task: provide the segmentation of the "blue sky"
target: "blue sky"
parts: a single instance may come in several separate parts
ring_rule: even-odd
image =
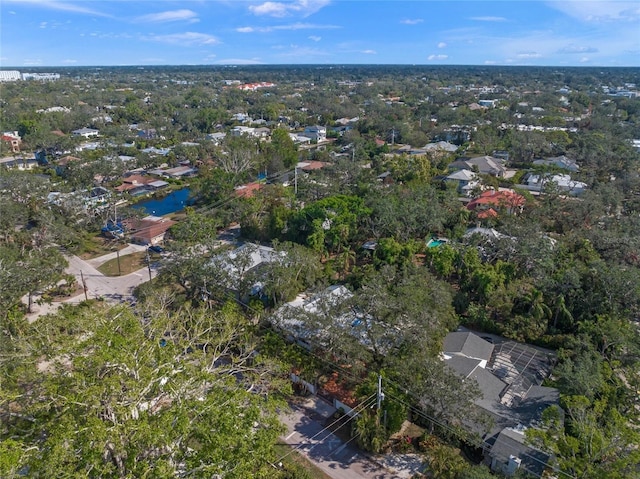
[[[165,0],[145,1],[123,0],[0,0],[0,67],[127,65],[287,64],[420,64],[598,66],[640,66],[640,2],[598,1],[554,1],[312,0],[271,1],[233,0]]]

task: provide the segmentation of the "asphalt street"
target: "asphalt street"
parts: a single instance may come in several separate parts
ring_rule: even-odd
[[[326,474],[335,479],[394,479],[411,477],[411,471],[390,471],[363,454],[351,443],[345,443],[339,438],[324,428],[324,421],[336,410],[317,397],[312,397],[299,404],[291,405],[291,410],[280,415],[280,419],[287,427],[288,433],[281,439],[297,451],[305,456]]]
[[[117,256],[115,252],[103,256],[86,261],[76,256],[65,255],[69,264],[65,271],[75,277],[78,284],[83,285],[83,279],[86,286],[86,299],[101,299],[113,303],[117,303],[133,300],[133,290],[139,285],[157,276],[157,268],[152,264],[150,269],[146,267],[127,275],[114,277],[106,276],[96,269],[105,262]],[[85,294],[81,291],[79,294],[63,301],[49,304],[40,304],[34,305],[34,312],[26,316],[31,323],[41,316],[55,312],[61,304],[76,304],[85,300]],[[136,245],[131,245],[120,252],[120,256],[137,251],[143,251],[147,248]]]

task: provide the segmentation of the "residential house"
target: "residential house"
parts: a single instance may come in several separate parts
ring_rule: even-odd
[[[321,169],[329,165],[329,163],[320,161],[305,161],[297,163],[297,169],[307,173]]]
[[[271,318],[272,325],[281,332],[286,339],[299,345],[310,351],[315,345],[322,344],[325,334],[313,327],[307,319],[311,316],[332,316],[336,306],[352,296],[351,292],[345,287],[341,285],[333,285],[313,295],[305,292],[298,295],[294,300],[287,303],[277,310]],[[352,325],[358,321],[354,315],[347,318],[333,318],[333,320],[340,321],[346,324]]]
[[[446,129],[440,134],[438,139],[442,141],[450,142],[457,145],[461,145],[465,143],[470,141],[471,137],[471,132],[469,129],[458,127],[452,127],[453,128]]]
[[[17,130],[10,132],[6,132],[2,133],[1,140],[7,143],[13,153],[17,153],[20,152],[20,147],[22,140]]]
[[[138,174],[133,174],[123,178],[122,184],[114,188],[117,191],[121,193],[127,192],[133,196],[137,193],[148,191],[146,185],[154,181],[154,179],[149,177]]]
[[[210,264],[217,273],[216,281],[224,285],[226,289],[237,292],[241,289],[242,281],[249,280],[248,286],[250,286],[250,295],[255,296],[260,294],[263,288],[263,284],[259,280],[260,277],[259,270],[263,265],[277,261],[282,258],[285,257],[286,253],[277,251],[272,248],[252,243],[246,243],[233,250],[225,252],[215,256],[211,259]],[[251,272],[251,276],[247,276]]]
[[[289,133],[289,136],[295,144],[308,144],[311,142],[311,138],[297,134],[293,133]]]
[[[518,470],[522,470],[536,477],[542,477],[544,471],[550,459],[549,455],[530,446],[526,445],[524,428],[505,428],[499,434],[489,453],[490,463],[490,468],[495,472],[503,474],[508,477],[513,476]]]
[[[523,182],[529,191],[544,192],[545,186],[553,184],[559,191],[572,196],[577,196],[583,193],[588,187],[586,183],[574,180],[573,181],[569,174],[557,174],[553,175],[549,174],[543,174],[527,173],[523,178]]]
[[[259,136],[256,133],[256,128],[243,126],[234,126],[230,131],[231,136],[237,137],[242,136],[246,136],[255,137]]]
[[[234,194],[238,197],[250,198],[254,196],[256,192],[260,190],[264,187],[264,183],[260,182],[254,182],[238,186],[234,188]]]
[[[498,211],[504,211],[509,214],[517,214],[522,212],[526,201],[522,195],[518,194],[511,190],[504,189],[498,190],[488,190],[481,193],[479,197],[472,199],[466,206],[466,208],[477,213],[478,218],[488,218],[498,216]]]
[[[458,150],[458,146],[453,144],[446,141],[437,141],[439,142],[430,143],[424,146],[422,149],[428,152],[441,153],[446,153],[444,154],[453,153]]]
[[[491,156],[501,161],[505,164],[509,162],[510,156],[509,152],[505,150],[493,150]]]
[[[226,133],[222,132],[217,132],[215,133],[211,133],[206,135],[206,139],[212,141],[215,145],[219,145],[224,139],[226,137]]]
[[[575,160],[568,158],[564,155],[556,157],[552,157],[545,159],[538,159],[533,161],[533,165],[540,166],[550,166],[565,170],[572,172],[579,172],[579,166]]]
[[[445,179],[446,182],[456,184],[457,191],[467,196],[471,195],[472,191],[476,188],[480,187],[481,182],[480,182],[477,174],[470,170],[462,169],[448,175]]]
[[[157,138],[158,137],[156,129],[152,128],[147,128],[149,129],[143,129],[138,131],[137,133],[137,137],[144,140],[152,140]]]
[[[266,127],[259,127],[254,129],[254,136],[258,137],[259,138],[266,138],[270,137],[271,133],[270,129]]]
[[[487,108],[494,108],[497,102],[497,100],[490,100],[484,99],[486,100],[479,100],[478,102],[479,106]]]
[[[309,138],[313,141],[320,142],[326,140],[326,128],[322,126],[314,125],[316,126],[309,126],[305,128],[301,135]]]
[[[90,128],[83,128],[72,131],[72,135],[78,137],[90,138],[91,137],[97,137],[99,134],[99,130]]]
[[[556,357],[549,351],[495,336],[481,337],[470,331],[458,331],[447,334],[443,343],[443,356],[445,363],[463,378],[474,380],[481,394],[473,401],[486,418],[490,418],[489,426],[480,423],[466,425],[480,434],[485,445],[490,448],[488,458],[494,471],[512,474],[519,468],[539,476],[545,469],[549,456],[525,444],[523,430],[537,425],[545,409],[559,404],[559,390],[541,385],[550,373]]]
[[[490,156],[470,157],[462,157],[457,159],[452,163],[448,165],[448,168],[454,170],[466,169],[489,175],[496,177],[504,177],[507,171],[507,170],[502,161],[496,158]]]
[[[30,170],[38,166],[38,161],[34,158],[29,158],[17,157],[13,156],[11,157],[0,158],[0,166],[1,166],[7,169]]]
[[[187,177],[191,177],[196,175],[198,171],[197,169],[190,166],[184,165],[186,166],[180,166],[173,168],[167,169],[163,171],[163,175],[167,177],[177,179]]]
[[[443,343],[443,349],[446,360],[451,360],[456,357],[466,358],[476,360],[479,367],[486,368],[487,364],[490,360],[494,348],[493,344],[468,331],[456,331],[448,334]]]
[[[156,245],[163,242],[166,236],[167,232],[176,222],[165,218],[149,216],[140,220],[136,219],[124,220],[124,224],[132,242],[144,245]]]
[[[142,148],[141,152],[146,153],[150,155],[156,155],[165,156],[170,153],[171,149],[169,148],[162,148],[148,147],[143,149]]]

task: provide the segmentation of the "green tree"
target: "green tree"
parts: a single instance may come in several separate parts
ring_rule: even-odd
[[[28,468],[30,477],[82,477],[88,474],[104,477],[168,477],[178,474],[202,476],[218,474],[233,478],[273,476],[274,442],[283,430],[277,419],[275,406],[282,406],[270,392],[275,383],[265,381],[271,371],[253,358],[253,347],[246,333],[246,322],[232,307],[220,311],[184,310],[175,316],[150,308],[145,325],[126,308],[103,309],[87,308],[64,310],[60,316],[50,317],[48,323],[36,324],[28,339],[35,353],[24,361],[37,370],[15,386],[13,404],[21,412],[2,422],[3,449],[25,448],[19,466]],[[22,446],[7,441],[13,437],[21,437]],[[3,409],[9,398],[2,395]],[[243,370],[242,379],[235,373]]]

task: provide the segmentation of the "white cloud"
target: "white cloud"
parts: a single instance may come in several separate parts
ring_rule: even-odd
[[[593,53],[599,52],[597,48],[586,46],[579,46],[574,44],[570,44],[558,50],[558,53],[566,54]]]
[[[276,31],[293,31],[309,29],[338,29],[342,27],[335,25],[323,25],[304,23],[296,22],[298,23],[278,25],[266,27],[259,27],[245,26],[236,28],[236,32],[243,33],[254,33],[252,32],[266,33]]]
[[[440,60],[444,60],[448,59],[448,55],[441,54],[437,55],[435,54],[431,54],[433,55],[429,55],[427,59],[430,61]]]
[[[161,23],[179,21],[186,21],[192,23],[199,21],[197,13],[187,9],[182,9],[180,10],[166,11],[164,12],[149,14],[141,16],[136,19],[138,22],[149,23]]]
[[[444,48],[448,45],[444,42],[439,42],[437,46],[439,48]]]
[[[377,54],[376,50],[368,49],[366,50],[361,51],[361,53],[366,54]]]
[[[47,22],[44,21],[40,23],[39,28],[44,29],[47,27]]]
[[[25,59],[23,62],[23,66],[38,66],[43,64],[41,63],[43,63],[41,59]]]
[[[587,57],[581,57],[580,59],[580,63],[584,63],[589,61],[590,59]]]
[[[10,3],[26,5],[33,5],[34,7],[55,10],[92,15],[97,16],[108,17],[112,16],[89,8],[87,8],[81,5],[65,2],[61,2],[56,0],[3,0],[4,3]]]
[[[494,60],[485,60],[484,63],[486,65],[494,65],[498,63]]]
[[[78,61],[73,59],[66,59],[61,62],[64,64],[74,64],[78,63]]]
[[[405,19],[400,21],[400,23],[407,25],[414,25],[422,23],[424,20],[420,18],[415,18],[417,19]]]
[[[476,17],[470,17],[471,20],[487,22],[502,22],[507,21],[507,19],[503,17],[493,16],[478,16]]]
[[[531,51],[526,51],[528,52],[519,52],[515,55],[519,58],[523,58],[527,59],[532,58],[539,58],[543,56],[540,53]]]
[[[193,32],[186,32],[184,33],[161,35],[151,35],[143,38],[147,40],[179,45],[185,46],[204,45],[215,45],[221,42],[214,36],[208,34]]]
[[[295,1],[285,3],[268,1],[258,5],[253,5],[249,6],[249,10],[256,15],[266,15],[276,17],[285,17],[295,14],[299,14],[305,17],[310,15],[316,12],[330,3],[330,0],[295,0]]]
[[[322,37],[313,35],[308,37],[309,39],[315,42],[318,42],[322,39],[320,38]]]
[[[640,20],[640,6],[637,2],[617,1],[595,0],[591,1],[556,1],[546,2],[549,6],[562,12],[570,16],[585,22],[594,23],[623,22],[636,22]]]

